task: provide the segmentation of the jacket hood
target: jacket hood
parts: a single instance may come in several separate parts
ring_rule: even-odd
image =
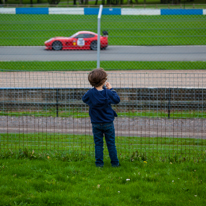
[[[100,109],[104,108],[108,106],[108,104],[111,104],[111,101],[107,93],[107,89],[105,89],[105,87],[103,92],[100,92],[95,88],[92,89],[93,97],[92,106],[98,107]]]

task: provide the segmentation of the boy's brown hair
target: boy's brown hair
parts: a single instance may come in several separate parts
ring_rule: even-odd
[[[99,68],[95,69],[89,73],[88,78],[88,80],[92,86],[97,87],[101,86],[102,85],[106,82],[107,78],[107,74],[104,70],[103,68]]]

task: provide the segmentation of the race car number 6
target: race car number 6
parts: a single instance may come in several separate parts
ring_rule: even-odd
[[[85,44],[85,42],[83,38],[78,38],[77,43],[78,46],[84,46]]]

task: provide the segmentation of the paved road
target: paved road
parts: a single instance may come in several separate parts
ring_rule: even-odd
[[[110,46],[105,50],[101,50],[101,60],[104,61],[206,61],[206,46]],[[65,51],[48,51],[44,49],[44,46],[0,46],[0,61],[95,61],[97,56],[95,51],[87,50],[89,51],[73,51],[69,50]]]

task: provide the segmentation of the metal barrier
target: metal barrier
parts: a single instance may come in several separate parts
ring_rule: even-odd
[[[130,109],[138,111],[146,110],[155,111],[167,111],[168,119],[170,118],[171,111],[188,111],[186,110],[202,112],[206,111],[206,89],[196,88],[115,88],[115,89],[121,98],[121,102],[115,106],[118,111],[122,112],[125,110],[130,111]],[[69,108],[71,107],[76,108],[80,108],[84,107],[84,103],[82,102],[81,98],[86,92],[89,88],[12,88],[0,88],[0,105],[2,109],[1,112],[6,114],[10,111],[18,113],[18,110],[23,111],[35,111],[44,110],[45,107],[49,109],[53,108],[56,112],[56,117],[60,116],[59,115],[59,108]],[[201,119],[201,112],[199,116]],[[180,118],[184,118],[183,116]]]

